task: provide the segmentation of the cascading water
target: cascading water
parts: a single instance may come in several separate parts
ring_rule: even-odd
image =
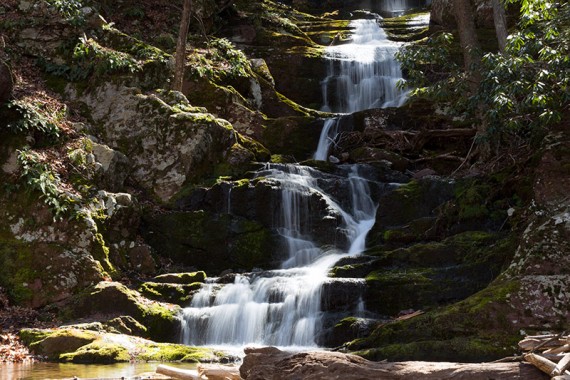
[[[222,286],[214,283],[207,284],[194,297],[190,306],[183,311],[183,343],[197,345],[233,345],[260,344],[282,346],[316,346],[315,339],[321,317],[321,286],[327,279],[328,270],[342,257],[362,252],[366,235],[375,222],[376,206],[372,200],[366,179],[359,176],[357,166],[351,168],[348,177],[352,195],[350,213],[344,210],[318,186],[314,170],[308,167],[292,165],[269,165],[258,174],[272,180],[280,187],[282,197],[278,231],[287,243],[289,256],[283,264],[283,269],[252,274],[245,276],[238,275],[233,283]],[[342,221],[341,230],[345,232],[349,243],[343,253],[339,250],[324,250],[314,244],[302,220],[309,211],[305,196],[314,192],[323,199],[332,213],[339,215]]]
[[[326,112],[345,113],[350,113],[373,108],[400,107],[406,101],[408,91],[398,88],[397,84],[402,78],[402,70],[394,55],[402,44],[388,40],[385,31],[378,25],[378,19],[353,20],[350,25],[353,31],[352,42],[348,44],[328,47],[326,53],[328,60],[327,76],[322,82],[323,105],[322,110]],[[325,120],[318,147],[313,157],[316,160],[327,160],[329,151],[339,132],[339,117]],[[401,2],[388,6],[404,6]]]
[[[317,345],[316,339],[322,324],[322,289],[330,269],[340,258],[361,253],[365,247],[366,236],[374,224],[377,206],[372,200],[367,180],[360,175],[358,166],[343,166],[351,195],[350,205],[343,207],[319,185],[317,171],[306,166],[269,164],[257,174],[273,184],[281,193],[280,210],[276,210],[276,229],[286,243],[288,254],[282,265],[282,269],[235,276],[232,284],[217,284],[215,279],[203,286],[193,298],[191,305],[183,311],[182,335],[184,344],[218,346],[222,345],[243,346],[248,344],[309,347]],[[352,43],[328,48],[329,74],[323,82],[324,110],[345,113],[376,107],[398,106],[405,100],[405,93],[395,88],[402,73],[393,57],[398,45],[389,41],[375,20],[357,20],[352,23],[354,34]],[[340,221],[336,232],[343,234],[346,245],[328,250],[316,244],[306,217],[311,212],[308,199],[314,195],[326,203],[327,211]],[[338,133],[339,119],[331,119],[326,121],[314,159],[325,160],[334,137]],[[364,311],[363,302],[359,302],[354,312],[361,315]],[[331,100],[330,91],[338,95]]]

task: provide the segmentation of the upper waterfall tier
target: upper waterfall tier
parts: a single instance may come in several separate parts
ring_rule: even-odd
[[[397,87],[397,83],[402,77],[401,67],[394,57],[401,44],[390,41],[376,19],[353,20],[350,25],[352,29],[352,41],[347,44],[328,47],[326,53],[329,59],[327,76],[322,83],[323,101],[323,111],[343,113],[350,113],[367,109],[402,105],[406,98],[406,93]]]

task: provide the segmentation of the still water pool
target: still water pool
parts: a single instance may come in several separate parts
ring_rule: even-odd
[[[0,380],[34,380],[57,379],[72,379],[76,377],[79,379],[120,379],[123,377],[126,379],[134,378],[143,373],[154,373],[159,363],[124,363],[104,365],[87,365],[55,363],[26,363],[22,364],[0,363]],[[196,369],[195,365],[187,363],[167,363],[171,366],[187,369]]]

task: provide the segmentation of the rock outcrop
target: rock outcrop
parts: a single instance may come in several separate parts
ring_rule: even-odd
[[[94,132],[109,146],[125,154],[130,160],[132,164],[130,175],[139,185],[150,192],[163,202],[167,202],[191,180],[199,180],[202,176],[210,174],[213,167],[226,161],[237,142],[235,132],[228,122],[190,107],[183,97],[179,97],[180,104],[167,104],[158,94],[142,95],[139,89],[110,83],[105,83],[91,91],[81,94],[69,86],[68,93],[69,98],[85,103],[96,126]],[[245,163],[236,161],[236,165]],[[186,111],[179,110],[185,107]]]

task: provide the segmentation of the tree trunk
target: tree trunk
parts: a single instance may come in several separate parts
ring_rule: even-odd
[[[454,8],[456,21],[458,26],[458,31],[460,39],[460,43],[463,51],[465,69],[470,86],[471,91],[475,92],[481,80],[481,75],[479,69],[481,58],[481,52],[476,33],[473,11],[470,0],[455,0]]]
[[[505,9],[503,5],[501,0],[492,0],[494,21],[499,48],[499,52],[502,54],[504,53],[508,35],[507,28]]]
[[[183,82],[186,57],[186,45],[190,21],[192,5],[192,0],[184,0],[184,5],[181,23],[180,24],[179,34],[177,44],[175,58],[174,80],[172,86],[172,90],[178,91],[182,91]]]

